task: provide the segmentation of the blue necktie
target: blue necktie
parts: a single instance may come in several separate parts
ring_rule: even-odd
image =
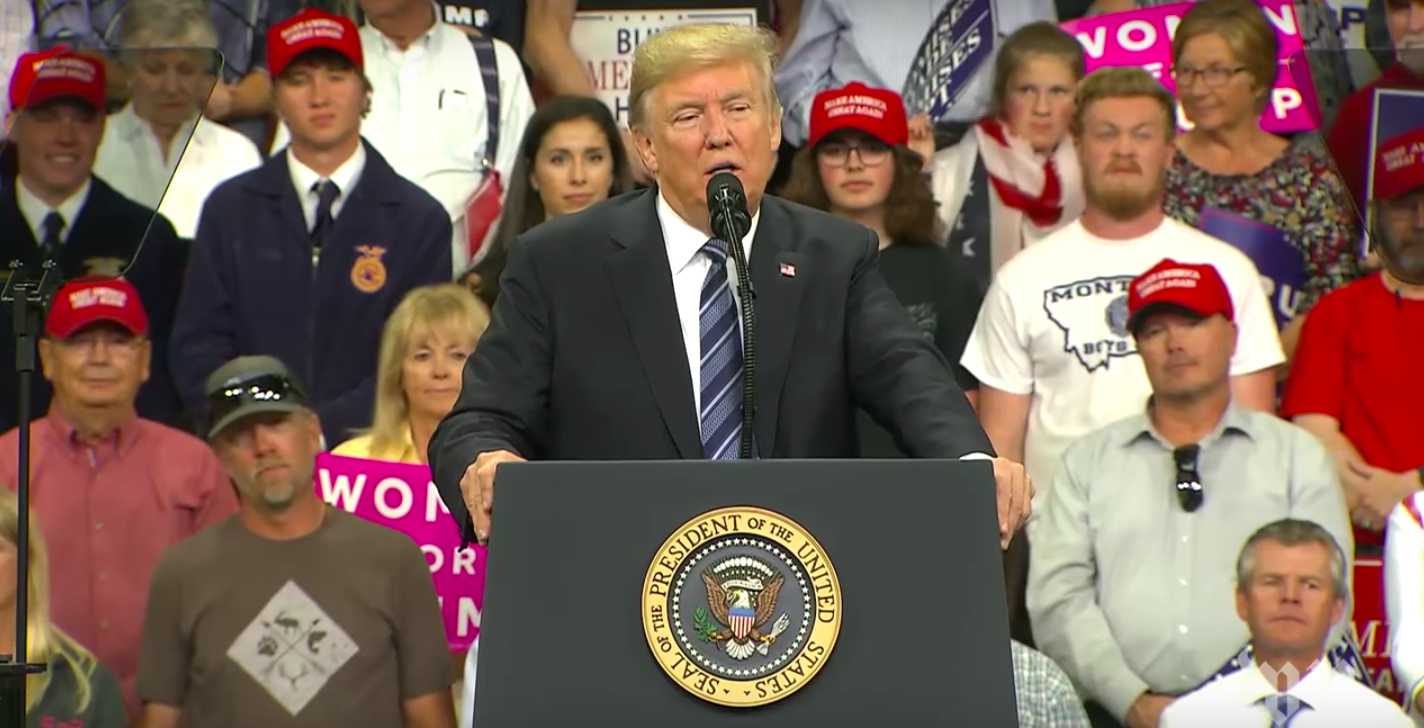
[[[739,458],[743,411],[742,404],[742,345],[737,315],[726,267],[728,252],[727,242],[713,238],[700,249],[712,260],[701,291],[699,316],[700,342],[700,423],[704,457],[713,460]]]
[[[1272,728],[1288,728],[1295,717],[1305,710],[1311,709],[1310,705],[1299,698],[1287,693],[1279,693],[1274,696],[1270,696],[1261,699],[1259,703],[1266,706],[1270,715]]]

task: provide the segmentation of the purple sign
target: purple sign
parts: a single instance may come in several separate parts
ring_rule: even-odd
[[[1305,259],[1301,252],[1287,240],[1284,232],[1274,226],[1219,209],[1209,208],[1202,211],[1199,226],[1202,231],[1239,249],[1255,264],[1262,278],[1263,285],[1279,327],[1284,328],[1295,316],[1305,279]]]
[[[351,458],[322,453],[317,460],[316,491],[323,500],[359,517],[404,533],[419,545],[427,560],[440,601],[451,651],[465,651],[478,634],[484,594],[486,553],[484,547],[475,545],[461,551],[461,534],[432,483],[428,466]]]
[[[1160,79],[1169,90],[1176,92],[1174,80],[1168,72],[1173,62],[1172,38],[1185,12],[1193,6],[1191,1],[1113,13],[1061,23],[1060,27],[1076,36],[1084,48],[1088,72],[1102,67],[1123,66],[1141,66]],[[1269,102],[1261,120],[1262,129],[1276,133],[1290,133],[1315,130],[1319,113],[1315,109],[1312,78],[1305,64],[1302,36],[1292,0],[1256,0],[1277,33],[1279,65],[1292,68],[1294,72],[1278,73]],[[1179,113],[1179,124],[1184,128],[1191,128],[1183,113]]]

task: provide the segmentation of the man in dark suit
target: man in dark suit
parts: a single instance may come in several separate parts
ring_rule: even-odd
[[[668,29],[641,44],[635,54],[630,97],[631,125],[637,149],[659,185],[547,222],[521,237],[512,250],[490,326],[466,367],[461,398],[430,441],[430,463],[444,502],[470,538],[487,539],[498,464],[524,460],[736,459],[741,422],[741,345],[727,244],[712,237],[705,188],[714,173],[729,170],[741,180],[754,218],[743,241],[757,300],[757,341],[755,443],[760,458],[857,458],[856,408],[864,406],[912,457],[931,458],[991,457],[992,447],[943,359],[924,338],[877,271],[877,236],[859,225],[763,194],[779,146],[781,110],[771,83],[770,61],[777,42],[768,31],[732,25],[694,25]],[[994,457],[1003,543],[1027,518],[1031,488],[1021,465]]]
[[[318,413],[328,446],[334,447],[371,422],[379,345],[383,323],[407,292],[422,285],[450,281],[452,224],[443,207],[425,191],[399,175],[361,135],[362,118],[369,107],[371,88],[363,69],[364,57],[356,26],[348,19],[310,9],[271,28],[267,44],[277,110],[291,133],[291,143],[262,166],[222,183],[211,193],[202,210],[174,338],[172,365],[184,400],[197,414],[206,408],[206,379],[222,364],[239,355],[276,356],[298,372]]]
[[[146,381],[137,395],[136,409],[143,418],[171,425],[177,423],[181,410],[166,358],[188,250],[166,218],[118,193],[90,171],[105,127],[105,77],[103,64],[91,57],[58,48],[21,57],[11,78],[8,92],[13,110],[6,124],[18,173],[0,183],[0,280],[9,273],[9,262],[19,260],[26,266],[22,274],[37,282],[45,256],[56,260],[61,271],[56,283],[82,277],[115,277],[122,273],[135,288],[149,316],[153,354]],[[6,374],[0,375],[0,431],[16,426],[16,381],[8,362],[14,362],[15,341],[12,319],[8,312],[0,317],[0,361],[7,362]],[[32,380],[32,415],[42,417],[49,406],[53,391],[38,371]]]

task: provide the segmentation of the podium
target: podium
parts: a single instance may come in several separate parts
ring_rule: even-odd
[[[529,728],[609,722],[628,728],[665,728],[907,725],[1011,728],[1018,725],[992,471],[989,461],[899,460],[763,460],[515,463],[500,466],[488,555],[474,717],[474,728]]]

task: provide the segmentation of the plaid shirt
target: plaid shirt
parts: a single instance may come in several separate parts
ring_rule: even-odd
[[[1016,641],[1010,640],[1017,700],[1019,728],[1091,728],[1083,705],[1070,680],[1060,667],[1048,657]]]

